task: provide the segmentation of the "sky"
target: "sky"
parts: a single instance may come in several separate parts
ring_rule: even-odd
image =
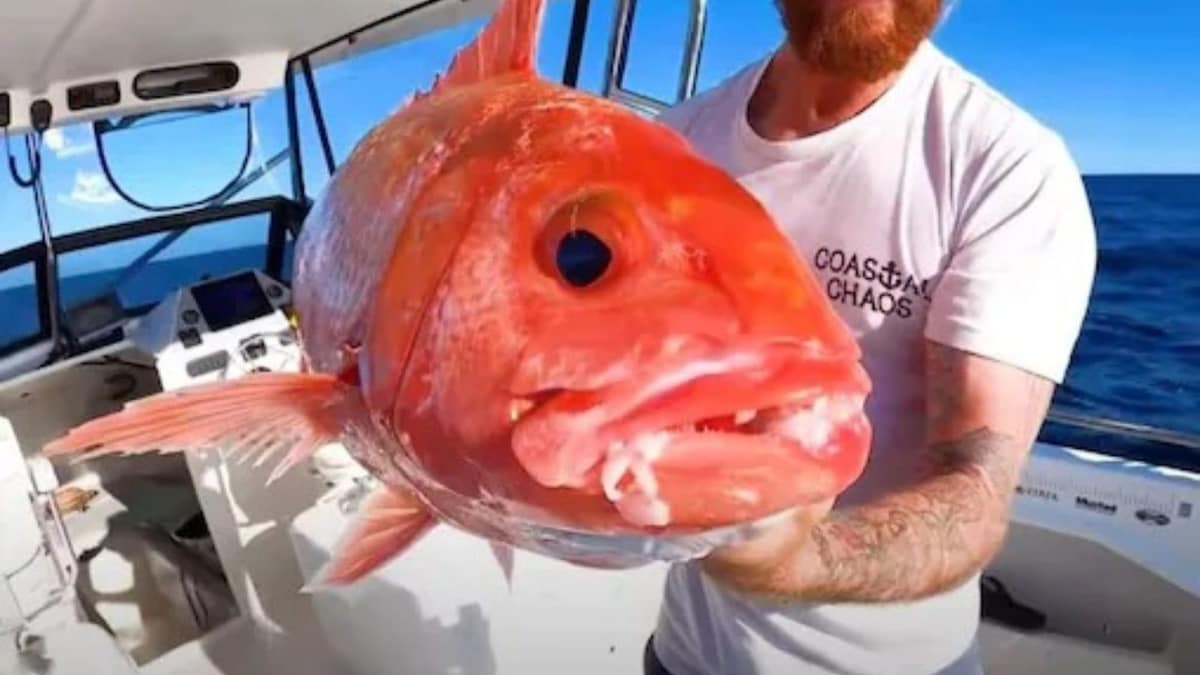
[[[1200,3],[1184,0],[1143,3],[1113,0],[959,0],[932,40],[952,57],[1063,135],[1084,173],[1200,173]],[[245,113],[235,110],[106,135],[106,155],[118,184],[138,199],[158,204],[196,200],[219,189],[236,173],[246,140]],[[483,18],[321,68],[315,74],[337,159],[343,159],[358,138],[446,65],[454,52],[478,31]],[[90,125],[50,130],[44,141],[42,174],[55,235],[152,215],[124,203],[100,171]],[[711,0],[698,86],[704,90],[773,49],[782,36],[772,0]],[[626,85],[636,91],[673,101],[689,2],[685,0],[654,0],[640,3],[633,33]],[[0,251],[39,239],[31,194],[0,173]],[[284,147],[286,132],[282,93],[276,92],[254,104],[251,169]],[[231,223],[189,232],[162,254],[166,257],[219,247],[263,242],[265,218],[257,223]],[[580,85],[592,92],[600,91],[615,0],[594,0]],[[561,79],[572,2],[551,1],[538,56],[539,69],[546,77]],[[62,258],[65,275],[121,265],[152,244],[156,236],[104,249]],[[301,90],[305,174],[310,192],[319,188],[327,178]],[[290,174],[286,162],[238,198],[290,193]],[[20,137],[10,140],[21,174],[29,174]],[[0,274],[0,287],[22,283],[16,270]]]

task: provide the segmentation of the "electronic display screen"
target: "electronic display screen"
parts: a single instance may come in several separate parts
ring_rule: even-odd
[[[230,277],[205,283],[192,288],[191,292],[202,315],[210,330],[217,331],[269,314],[274,309],[252,271]]]

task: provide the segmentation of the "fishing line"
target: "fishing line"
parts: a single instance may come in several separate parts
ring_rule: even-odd
[[[15,157],[11,152],[10,135],[6,127],[4,133],[5,146],[11,177],[17,185],[23,188],[31,188],[40,177],[42,136],[39,132],[35,136],[34,153],[29,157],[30,175],[27,179],[20,176]]]

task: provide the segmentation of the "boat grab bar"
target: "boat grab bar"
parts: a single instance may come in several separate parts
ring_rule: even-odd
[[[1193,434],[1168,430],[1145,425],[1098,417],[1065,412],[1053,409],[1046,417],[1046,421],[1095,431],[1119,434],[1147,441],[1163,443],[1193,450],[1200,450],[1200,437]]]
[[[627,65],[630,37],[637,0],[619,0],[614,20],[613,38],[610,43],[603,90],[603,95],[624,104],[654,115],[693,95],[696,88],[707,14],[707,0],[690,0],[690,9],[684,57],[680,70],[678,86],[675,101],[670,102],[626,89],[623,84]]]

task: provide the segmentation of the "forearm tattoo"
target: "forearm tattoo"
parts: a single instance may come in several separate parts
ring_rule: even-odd
[[[982,427],[957,440],[937,444],[932,450],[938,459],[933,472],[914,489],[881,499],[869,505],[833,513],[811,532],[811,543],[820,565],[813,583],[805,586],[805,598],[817,600],[890,601],[923,597],[962,581],[983,562],[980,542],[997,536],[1004,528],[1004,513],[993,506],[993,497],[1012,481],[1007,459],[1014,437]]]
[[[834,511],[810,533],[811,541],[801,550],[799,570],[805,600],[819,601],[883,602],[924,598],[965,581],[993,555],[1006,530],[1009,506],[1023,455],[1045,413],[1050,387],[1046,381],[1028,377],[1025,406],[1005,431],[978,425],[966,433],[946,434],[938,430],[953,429],[971,416],[960,392],[965,390],[963,367],[952,355],[933,353],[930,360],[929,423],[934,438],[944,438],[927,448],[924,469],[915,485],[860,507]]]

